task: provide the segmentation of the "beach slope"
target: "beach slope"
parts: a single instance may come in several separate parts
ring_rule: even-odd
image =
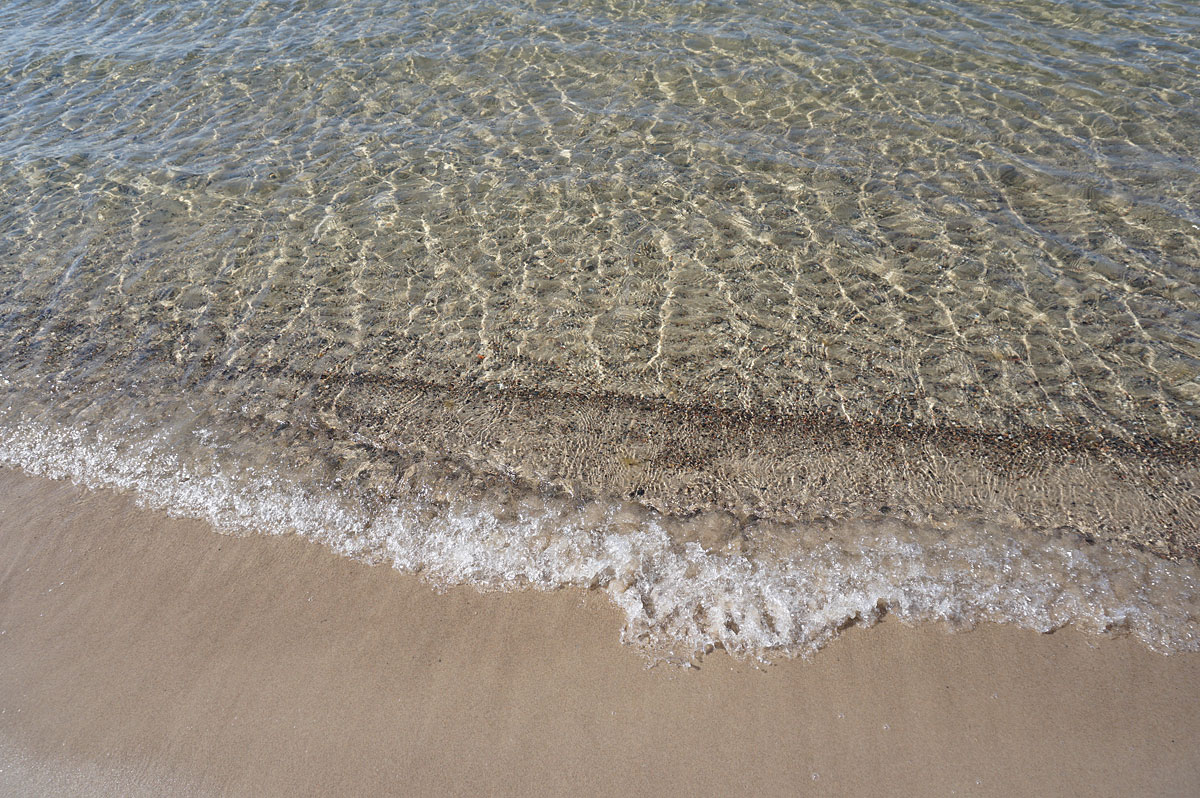
[[[868,630],[850,630],[814,657],[765,667],[711,654],[695,670],[661,665],[650,669],[635,649],[619,644],[619,616],[602,594],[577,591],[484,594],[461,588],[439,595],[414,576],[350,561],[296,537],[224,537],[202,524],[139,509],[129,497],[4,470],[0,474],[0,787],[4,794],[328,795],[332,794],[891,795],[1195,795],[1200,788],[1200,655],[1162,656],[1129,639],[1090,638],[1066,629],[1050,636],[994,625],[959,634],[887,621]]]

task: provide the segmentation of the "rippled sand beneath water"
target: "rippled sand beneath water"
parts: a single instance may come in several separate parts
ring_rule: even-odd
[[[363,2],[344,4],[123,3],[92,8],[31,1],[0,10],[0,272],[0,382],[4,457],[31,469],[137,489],[149,502],[244,527],[297,528],[362,554],[356,540],[386,517],[496,516],[505,532],[474,540],[480,571],[455,571],[433,548],[385,559],[490,585],[514,544],[511,519],[533,519],[547,545],[626,510],[625,531],[659,529],[671,546],[738,558],[759,577],[813,549],[809,534],[840,540],[847,563],[871,548],[875,533],[915,542],[927,559],[1012,541],[1032,561],[1060,538],[1084,552],[1147,551],[1190,565],[1200,553],[1200,378],[1200,41],[1200,16],[1187,4],[841,2],[826,6],[590,2],[578,5]],[[543,585],[581,580],[642,594],[667,578],[650,566],[569,576],[566,558],[521,577]],[[266,483],[336,506],[350,518],[245,509]],[[812,616],[765,646],[793,647],[829,628]],[[677,634],[753,650],[752,633]],[[969,577],[993,585],[1008,578],[933,569],[940,590]],[[742,582],[696,592],[706,613]],[[1117,592],[1059,620],[1122,604]],[[877,562],[863,584],[903,578]],[[900,607],[885,588],[862,606]],[[643,608],[648,628],[665,629],[662,611]],[[181,497],[204,474],[207,499]],[[964,620],[986,613],[970,600],[955,610]]]

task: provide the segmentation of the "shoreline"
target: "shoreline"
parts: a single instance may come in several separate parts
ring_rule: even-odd
[[[1154,654],[1129,637],[1095,638],[1066,629],[1050,635],[988,625],[963,633],[887,620],[871,629],[850,629],[811,658],[759,666],[716,652],[691,669],[662,665],[647,669],[639,652],[618,642],[619,612],[595,591],[484,593],[457,587],[439,595],[416,577],[353,561],[297,537],[223,536],[204,524],[138,508],[130,497],[0,469],[0,670],[9,675],[1,688],[0,787],[25,792],[99,794],[170,788],[194,794],[263,795],[378,792],[536,794],[575,791],[679,795],[754,791],[763,794],[1071,794],[1188,795],[1200,779],[1200,654]]]

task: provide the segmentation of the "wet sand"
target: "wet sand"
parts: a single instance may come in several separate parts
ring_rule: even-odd
[[[1194,795],[1200,788],[1200,655],[1156,655],[1131,640],[1087,637],[1068,630],[1051,635],[991,626],[960,634],[886,621],[872,629],[850,630],[809,661],[788,661],[764,668],[712,654],[694,670],[646,665],[637,652],[618,643],[619,616],[600,593],[481,594],[465,588],[439,595],[415,577],[342,559],[302,539],[220,536],[204,525],[138,509],[129,498],[1,470],[0,489],[0,792],[7,794],[157,794],[234,795],[430,794],[1107,795]]]

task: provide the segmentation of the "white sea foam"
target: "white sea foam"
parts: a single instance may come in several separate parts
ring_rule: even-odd
[[[143,505],[206,521],[226,531],[297,534],[324,543],[343,555],[391,564],[400,571],[417,572],[437,586],[467,584],[489,589],[586,587],[604,590],[625,615],[623,638],[656,656],[681,662],[720,646],[736,654],[763,657],[812,653],[849,624],[871,625],[887,613],[909,622],[945,621],[958,628],[989,620],[1047,632],[1068,624],[1095,633],[1128,633],[1159,652],[1200,651],[1200,571],[1194,564],[1169,562],[1144,553],[1089,544],[1076,539],[995,527],[913,526],[891,521],[792,532],[790,547],[776,544],[746,553],[706,549],[697,542],[682,543],[668,531],[671,521],[626,505],[573,504],[513,514],[463,502],[418,501],[372,509],[345,490],[312,488],[283,473],[204,465],[200,456],[184,461],[153,434],[133,448],[97,434],[24,422],[0,429],[0,461],[38,475],[69,479],[90,487],[130,491]]]

